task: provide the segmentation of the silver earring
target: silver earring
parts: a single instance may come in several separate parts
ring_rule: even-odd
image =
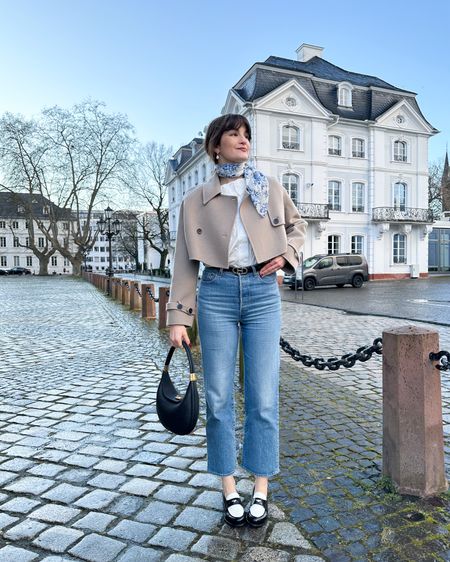
[[[219,160],[219,155],[220,154],[216,153],[216,160]]]

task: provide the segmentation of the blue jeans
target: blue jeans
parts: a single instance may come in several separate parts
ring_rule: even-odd
[[[279,437],[278,418],[280,353],[279,344],[281,317],[281,301],[275,273],[261,278],[256,270],[241,276],[216,268],[206,267],[203,272],[198,295],[198,323],[201,346],[206,404],[206,425],[208,464],[208,471],[221,476],[233,475],[236,465],[236,452],[234,386],[239,335],[241,330],[244,359],[244,394],[245,416],[242,467],[257,476],[271,476],[279,472]]]

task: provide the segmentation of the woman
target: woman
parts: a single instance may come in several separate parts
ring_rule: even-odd
[[[180,208],[173,276],[167,313],[171,344],[180,348],[182,340],[190,344],[186,327],[192,325],[196,306],[196,290],[199,262],[205,263],[198,294],[198,322],[201,347],[207,413],[206,424],[208,471],[222,477],[225,522],[233,526],[250,525],[256,527],[263,525],[268,515],[268,478],[279,472],[278,407],[280,315],[281,306],[276,272],[280,269],[293,274],[298,264],[298,253],[304,241],[306,225],[284,188],[274,179],[268,178],[249,165],[251,130],[248,120],[242,115],[228,114],[211,121],[205,139],[205,149],[215,163],[215,173],[209,181],[186,195]],[[234,381],[239,335],[243,342],[245,417],[242,466],[256,477],[249,511],[245,512],[234,481],[236,457],[234,395]]]

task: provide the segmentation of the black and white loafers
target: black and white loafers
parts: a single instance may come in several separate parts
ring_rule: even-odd
[[[265,495],[253,491],[251,504],[246,514],[246,520],[248,524],[252,527],[261,527],[266,521],[268,517],[268,500],[263,496]]]
[[[240,527],[244,525],[246,520],[246,517],[243,505],[240,496],[236,493],[234,494],[230,494],[227,500],[223,494],[224,518],[227,524],[233,527]]]

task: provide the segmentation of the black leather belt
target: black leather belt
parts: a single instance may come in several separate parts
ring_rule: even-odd
[[[247,266],[241,267],[219,268],[213,268],[216,269],[220,269],[221,271],[225,271],[230,272],[236,275],[245,275],[254,271],[258,271],[262,269],[267,262],[264,263]]]

